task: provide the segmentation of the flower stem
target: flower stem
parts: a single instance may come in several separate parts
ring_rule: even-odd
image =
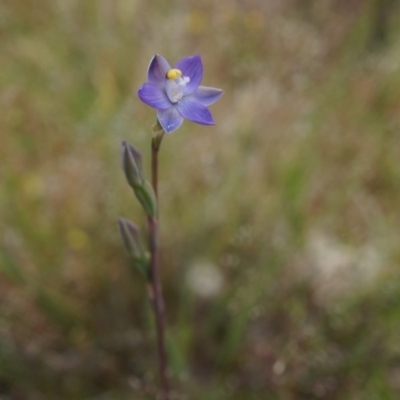
[[[157,344],[158,352],[158,362],[161,385],[161,400],[170,400],[169,389],[169,382],[167,374],[167,358],[165,346],[165,310],[161,284],[158,270],[159,260],[158,229],[158,217],[149,216],[147,217],[149,238],[150,258],[150,278],[149,297],[153,307],[156,325]],[[161,131],[152,138],[152,155],[151,159],[152,181],[153,188],[157,199],[157,213],[158,211],[158,153],[163,135],[165,131]]]
[[[153,130],[154,134],[152,140],[152,144],[151,148],[152,152],[151,162],[152,184],[156,197],[158,203],[158,154],[165,131],[161,127],[158,122],[153,126]]]

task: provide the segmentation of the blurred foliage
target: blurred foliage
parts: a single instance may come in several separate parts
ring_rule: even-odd
[[[171,61],[199,52],[205,64],[204,85],[224,88],[226,94],[212,109],[217,125],[211,129],[185,122],[181,129],[163,140],[160,164],[162,271],[168,314],[168,347],[176,399],[367,400],[396,399],[400,397],[400,233],[400,7],[394,0],[311,0],[179,1],[101,0],[97,1],[55,0],[3,0],[0,4],[0,233],[0,398],[5,399],[155,399],[157,384],[153,322],[140,275],[131,280],[116,225],[120,214],[143,225],[140,209],[124,179],[119,162],[119,143],[125,138],[146,153],[155,112],[138,101],[135,91],[146,78],[147,65],[154,53],[161,53]]]

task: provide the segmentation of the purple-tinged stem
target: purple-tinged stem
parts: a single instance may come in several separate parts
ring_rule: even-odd
[[[158,152],[161,145],[162,140],[164,133],[163,129],[158,131],[156,131],[154,137],[153,135],[152,144],[152,149],[151,147],[152,153],[151,163],[152,179],[152,184],[156,197],[158,203]],[[157,130],[157,126],[153,128]],[[158,207],[157,210],[158,212]]]
[[[158,234],[158,217],[153,217],[149,215],[147,218],[149,238],[150,258],[150,273],[151,285],[149,288],[149,296],[152,304],[155,317],[157,341],[159,370],[161,385],[161,400],[170,400],[169,380],[167,373],[167,358],[165,346],[165,310],[161,284],[159,274],[159,257]],[[157,200],[157,214],[158,212],[158,153],[161,143],[162,138],[164,131],[160,135],[153,136],[152,145],[151,169],[152,171],[152,184]]]

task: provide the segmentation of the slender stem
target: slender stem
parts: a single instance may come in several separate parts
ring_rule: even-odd
[[[159,130],[161,131],[156,132],[155,136],[153,136],[152,143],[152,156],[151,161],[152,181],[152,185],[156,196],[157,202],[158,204],[158,152],[160,148],[162,139],[164,134],[164,130]],[[158,211],[158,206],[157,209]]]
[[[158,221],[157,217],[147,216],[149,236],[150,257],[150,270],[151,286],[149,289],[149,296],[152,304],[155,317],[157,338],[158,358],[159,370],[161,385],[161,400],[170,400],[169,389],[169,382],[167,374],[167,358],[165,346],[165,310],[158,268],[159,260],[158,231]],[[158,209],[158,153],[161,143],[163,132],[161,134],[154,136],[152,142],[152,157],[151,161],[152,177],[152,183],[157,199],[157,211]]]

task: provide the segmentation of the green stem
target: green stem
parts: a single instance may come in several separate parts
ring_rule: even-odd
[[[156,197],[157,203],[158,205],[158,154],[165,131],[159,126],[158,122],[153,128],[154,134],[152,141],[152,155],[151,162],[152,180],[152,184]],[[158,211],[158,206],[157,209]]]

